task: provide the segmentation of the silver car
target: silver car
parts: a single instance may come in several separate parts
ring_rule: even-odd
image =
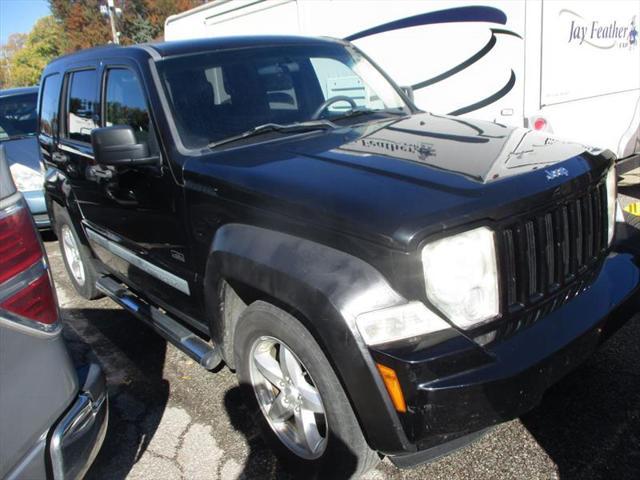
[[[0,144],[4,146],[6,158],[17,189],[22,193],[31,212],[38,229],[45,230],[50,228],[50,221],[45,204],[43,186],[43,176],[41,170],[39,149],[36,136],[37,128],[37,109],[38,87],[24,87],[19,88],[0,90]]]
[[[104,439],[108,420],[108,405],[104,374],[96,363],[76,368],[72,363],[61,333],[62,328],[46,255],[23,196],[14,186],[5,157],[4,147],[0,144],[0,478],[9,479],[80,479],[90,466]]]

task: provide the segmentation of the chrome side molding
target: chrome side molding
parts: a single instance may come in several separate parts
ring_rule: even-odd
[[[92,241],[136,267],[161,281],[187,295],[190,295],[190,290],[188,282],[184,279],[177,276],[140,257],[130,250],[120,245],[92,230],[88,227],[86,230],[87,237]]]

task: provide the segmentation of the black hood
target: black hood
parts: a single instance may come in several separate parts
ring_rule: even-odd
[[[533,202],[551,201],[602,176],[611,159],[597,150],[525,129],[424,113],[398,119],[389,119],[344,129],[301,135],[229,149],[190,159],[185,166],[185,180],[197,187],[214,186],[218,193],[243,203],[255,204],[301,221],[362,236],[403,248],[420,240],[424,235],[466,222],[512,215],[516,209],[530,208]]]
[[[420,114],[387,124],[370,126],[356,141],[341,145],[340,151],[389,157],[406,160],[468,177],[470,179],[484,183],[548,166],[576,156],[586,151],[596,154],[600,151],[575,143],[553,138],[547,134],[522,128],[508,127],[499,124],[431,114]]]

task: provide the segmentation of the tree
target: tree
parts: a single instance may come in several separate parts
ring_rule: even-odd
[[[0,45],[0,89],[6,88],[12,85],[12,74],[10,66],[11,60],[20,49],[22,49],[27,39],[28,35],[23,33],[14,33],[9,36],[6,44]]]
[[[111,39],[111,32],[108,18],[102,15],[100,11],[100,6],[101,2],[98,0],[50,0],[50,4],[51,12],[62,28],[65,34],[65,52],[71,52],[109,43]]]
[[[31,31],[27,36],[22,47],[15,52],[8,63],[10,74],[10,81],[7,83],[12,86],[25,86],[37,84],[43,69],[51,60],[62,53],[64,46],[60,40],[63,36],[59,26],[51,16],[47,16],[38,20]]]
[[[128,44],[143,43],[153,41],[156,37],[156,29],[148,15],[148,9],[145,0],[129,0],[124,5],[122,11],[122,15],[117,21],[118,28],[121,34],[120,40],[122,44]]]
[[[204,3],[202,0],[145,0],[146,7],[149,20],[154,29],[154,39],[162,39],[164,31],[164,23],[167,17],[188,10]]]
[[[117,28],[121,35],[119,39],[121,44],[141,43],[163,38],[164,23],[167,17],[202,4],[204,0],[115,0],[115,6],[121,10],[122,15],[117,18]],[[49,0],[52,13],[62,26],[67,38],[67,51],[73,51],[98,45],[106,44],[112,41],[112,36],[108,17],[102,14],[100,10],[100,5],[105,4],[105,0]]]
[[[0,46],[0,88],[37,84],[42,70],[54,57],[81,49],[107,44],[113,40],[108,17],[102,14],[100,8],[107,0],[49,0],[52,16],[44,17],[38,20],[29,34],[11,34],[6,44]],[[115,0],[116,6],[121,9],[122,15],[117,18],[117,27],[121,34],[120,39],[123,44],[141,43],[161,39],[163,35],[164,23],[167,17],[202,4],[204,0]]]

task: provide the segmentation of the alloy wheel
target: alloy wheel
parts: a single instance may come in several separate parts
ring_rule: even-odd
[[[253,389],[262,412],[271,428],[286,447],[302,458],[312,460],[320,457],[326,448],[328,436],[328,426],[326,413],[321,396],[307,369],[295,354],[284,342],[269,336],[262,336],[253,343],[250,353],[250,377]]]
[[[79,248],[73,233],[68,225],[64,224],[61,229],[62,237],[62,243],[64,255],[72,275],[77,283],[81,286],[85,284],[85,272],[83,263],[80,254]]]

